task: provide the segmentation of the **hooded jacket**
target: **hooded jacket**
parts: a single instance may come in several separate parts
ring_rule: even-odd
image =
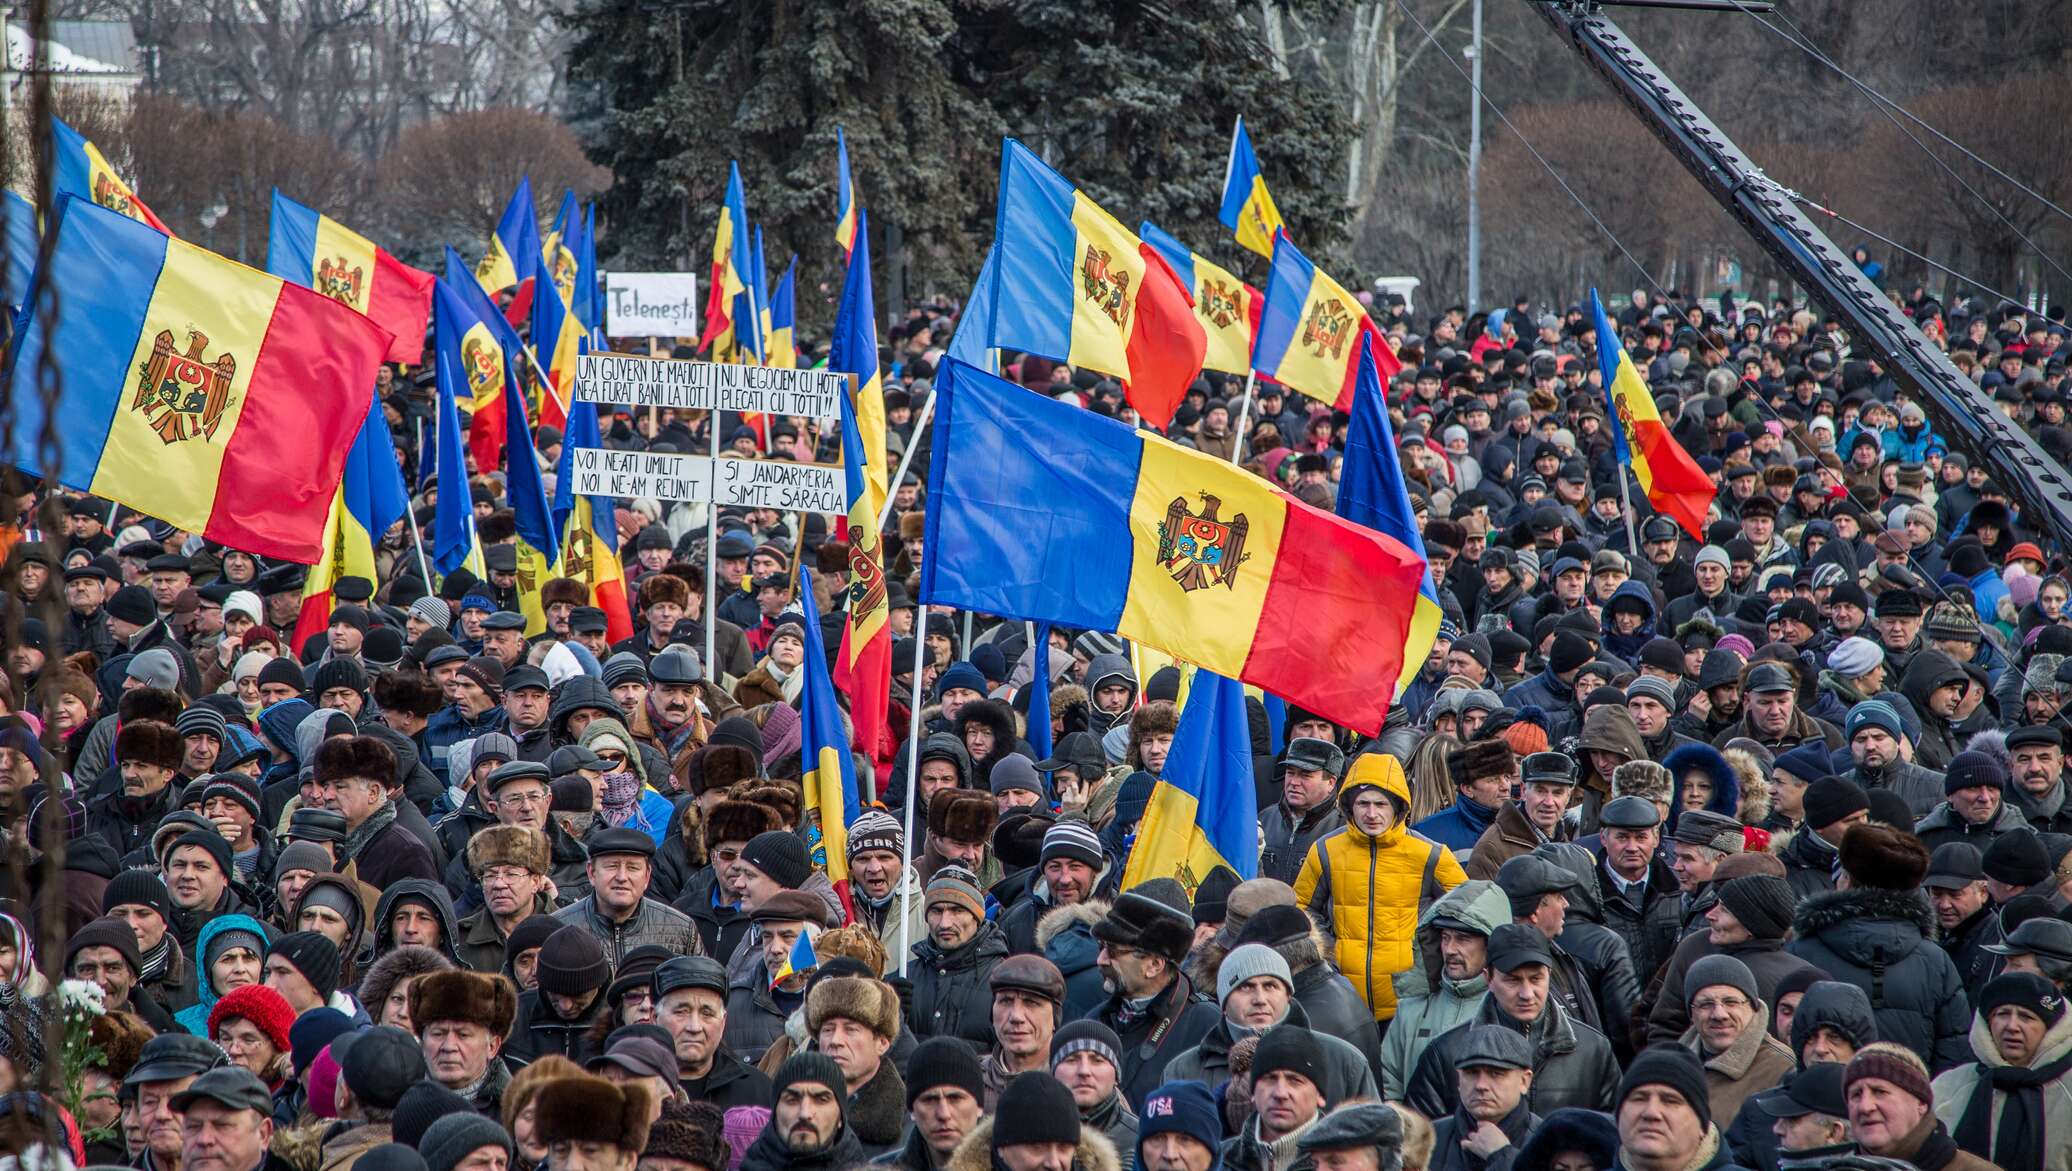
[[[1798,900],[1834,890],[1834,871],[1839,858],[1838,851],[1811,829],[1801,826],[1781,840],[1773,838],[1774,852],[1785,867],[1785,878]]]
[[[618,719],[599,716],[591,721],[577,742],[592,749],[601,738],[611,737],[620,741],[627,749],[626,767],[640,778],[641,788],[624,828],[638,829],[648,834],[659,847],[669,838],[677,809],[671,800],[655,789],[639,743]],[[597,811],[597,824],[605,824],[602,806]]]
[[[1458,982],[1444,977],[1436,920],[1442,917],[1469,925],[1485,936],[1512,921],[1508,897],[1493,882],[1470,879],[1435,901],[1419,918],[1416,941],[1417,963],[1394,977],[1397,1013],[1382,1042],[1380,1071],[1383,1098],[1401,1101],[1410,1072],[1433,1038],[1473,1018],[1487,993],[1487,978],[1481,970]]]
[[[1410,967],[1419,908],[1468,879],[1450,851],[1409,831],[1399,816],[1410,807],[1409,789],[1400,763],[1392,756],[1377,754],[1379,787],[1393,799],[1398,817],[1380,836],[1369,835],[1351,822],[1314,842],[1294,883],[1297,902],[1328,928],[1339,968],[1381,1021],[1395,1016],[1395,995],[1390,976]],[[1336,799],[1342,811],[1350,808],[1352,795],[1363,785],[1354,781],[1351,767]]]
[[[1571,800],[1571,808],[1580,811],[1582,833],[1596,832],[1598,825],[1598,811],[1610,798],[1610,778],[1598,774],[1587,753],[1594,749],[1619,755],[1627,761],[1650,759],[1648,749],[1630,713],[1623,704],[1600,704],[1585,714],[1577,744],[1578,790]]]
[[[1934,1072],[1942,1071],[1971,1060],[1967,1037],[1971,1016],[1966,993],[1951,957],[1933,943],[1935,919],[1926,898],[1919,890],[1903,892],[1864,887],[1818,895],[1799,905],[1789,951],[1838,979],[1864,988],[1872,1003],[1880,1038],[1911,1047]]]
[[[250,915],[233,914],[216,917],[200,929],[195,950],[197,978],[195,1003],[174,1014],[174,1018],[181,1028],[194,1035],[204,1037],[208,1035],[208,1018],[223,994],[215,987],[212,973],[206,960],[209,945],[216,936],[228,931],[242,931],[257,935],[269,948],[275,933]]]
[[[1627,662],[1636,662],[1643,646],[1655,636],[1658,615],[1652,591],[1642,582],[1630,578],[1620,584],[1604,605],[1601,614],[1601,640],[1604,650]],[[1619,634],[1614,623],[1613,606],[1622,600],[1634,601],[1644,608],[1644,616],[1640,627],[1631,634]]]
[[[1973,1097],[1979,1093],[1991,1094],[1989,1133],[1997,1135],[2008,1092],[1992,1085],[1992,1071],[2009,1066],[1995,1044],[1988,1021],[1975,1016],[1968,1039],[1975,1061],[1951,1068],[1934,1078],[1935,1114],[1954,1136]],[[2042,1084],[2043,1130],[2038,1146],[2044,1153],[2044,1171],[2072,1171],[2072,1071]],[[2072,1056],[2072,1014],[2066,1014],[2047,1029],[2028,1068],[2040,1068]],[[1996,1152],[1988,1150],[1975,1153],[1992,1160]]]
[[[1920,735],[1915,747],[1914,761],[1925,769],[1941,771],[1962,748],[1959,738],[1949,722],[1933,713],[1927,700],[1935,690],[1952,682],[1968,682],[1968,675],[1952,658],[1939,650],[1921,649],[1911,656],[1900,679],[1899,691],[1913,708],[1920,724]]]
[[[994,1118],[989,1115],[980,1118],[972,1130],[959,1144],[945,1164],[944,1171],[1000,1171],[1001,1164],[994,1150],[993,1137]],[[1082,1124],[1069,1171],[1123,1171],[1117,1149],[1101,1131],[1091,1126]],[[810,1171],[795,1163],[767,1171]],[[750,1168],[744,1163],[743,1171],[764,1171],[764,1169]]]
[[[457,959],[456,949],[460,939],[460,933],[450,894],[441,883],[413,878],[400,880],[384,890],[377,904],[372,924],[373,954],[377,956],[386,954],[396,946],[391,920],[398,903],[405,896],[415,896],[431,904],[440,923],[442,934],[437,950],[450,959]]]
[[[1691,744],[1673,750],[1662,762],[1671,775],[1672,790],[1668,817],[1662,826],[1663,839],[1668,840],[1686,806],[1687,776],[1694,772],[1703,774],[1711,786],[1711,792],[1703,806],[1705,810],[1738,820],[1741,797],[1741,779],[1720,750],[1705,744]]]
[[[1135,707],[1141,686],[1126,656],[1114,654],[1104,654],[1093,657],[1089,662],[1085,674],[1085,684],[1091,707],[1090,731],[1097,737],[1104,736],[1114,725],[1127,722]],[[1112,715],[1104,712],[1094,700],[1102,686],[1108,683],[1125,683],[1130,689],[1129,702],[1117,713]]]
[[[1075,1020],[1089,1015],[1098,1008],[1106,996],[1103,977],[1096,963],[1101,943],[1092,936],[1092,926],[1106,915],[1110,903],[1097,899],[1052,909],[1033,929],[1033,951],[1041,954],[1058,967],[1065,980],[1066,996],[1059,1020]]]

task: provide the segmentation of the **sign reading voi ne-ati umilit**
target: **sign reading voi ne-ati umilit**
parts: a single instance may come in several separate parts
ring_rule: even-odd
[[[845,375],[822,370],[800,370],[702,362],[611,353],[587,353],[577,358],[572,396],[575,401],[621,406],[750,412],[811,418],[836,418],[849,381]]]
[[[618,451],[594,448],[576,448],[572,455],[572,473],[577,493],[735,506],[846,515],[849,504],[845,469],[837,466],[723,456]]]

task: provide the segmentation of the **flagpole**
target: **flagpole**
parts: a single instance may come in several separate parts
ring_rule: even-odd
[[[406,517],[416,550],[421,575],[428,593],[434,592],[434,584],[429,565],[422,543],[421,530],[416,517],[414,508],[410,507],[406,498]],[[417,449],[421,467],[424,449],[424,421],[421,416],[416,419]]]
[[[911,946],[911,906],[915,883],[910,880],[915,836],[916,783],[920,746],[922,705],[920,698],[926,644],[924,603],[922,609],[922,629],[914,636],[913,689],[910,695],[910,717],[904,811],[905,823],[902,844],[903,848],[899,946],[899,976],[906,977]]]
[[[1630,477],[1625,466],[1621,465],[1618,472],[1620,483],[1624,521],[1631,556],[1638,558],[1641,552],[1637,540],[1635,532],[1634,514],[1630,498]]]
[[[705,556],[704,670],[706,679],[717,686],[720,678],[714,662],[718,598],[716,591],[716,531],[717,511],[716,500],[709,491],[707,505],[708,510]],[[715,466],[721,452],[719,433],[721,414],[716,402],[708,413],[710,454]]]
[[[907,440],[901,460],[892,479],[888,484],[886,500],[877,519],[878,526],[881,531],[889,518],[894,506],[894,500],[898,486],[903,481],[919,445],[918,441],[927,427],[935,408],[936,397],[932,392],[924,403],[921,414]]]
[[[1242,452],[1247,443],[1246,435],[1247,425],[1257,372],[1248,368],[1232,449],[1232,464],[1239,463],[1243,457]]]

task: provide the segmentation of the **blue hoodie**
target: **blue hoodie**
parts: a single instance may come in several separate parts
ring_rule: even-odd
[[[223,994],[214,987],[210,963],[208,959],[210,945],[216,936],[229,931],[243,931],[257,935],[269,948],[275,933],[250,915],[232,914],[218,917],[204,925],[197,936],[194,961],[197,973],[198,1002],[174,1014],[176,1022],[191,1035],[208,1037],[208,1017]]]
[[[1601,618],[1601,636],[1604,650],[1629,664],[1637,663],[1642,646],[1655,637],[1657,614],[1653,596],[1648,587],[1633,579],[1619,585],[1603,608]],[[1641,626],[1632,634],[1615,633],[1613,610],[1622,599],[1630,599],[1638,602],[1644,609],[1644,616]]]

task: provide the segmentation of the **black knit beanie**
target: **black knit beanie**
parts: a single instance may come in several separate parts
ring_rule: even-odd
[[[588,929],[578,924],[567,924],[558,929],[541,944],[537,958],[536,975],[538,986],[544,992],[574,997],[602,988],[610,980],[611,968],[601,945]]]
[[[833,1090],[837,1103],[844,1103],[847,1095],[845,1076],[833,1059],[817,1051],[807,1051],[793,1054],[784,1061],[773,1081],[772,1098],[780,1100],[787,1087],[800,1082],[809,1082],[823,1085]]]
[[[126,905],[147,906],[169,924],[172,916],[169,894],[161,877],[154,871],[139,868],[125,870],[109,881],[105,888],[101,905],[103,914],[110,914],[118,907]]]
[[[994,1149],[1016,1145],[1055,1143],[1076,1146],[1080,1137],[1080,1117],[1071,1092],[1050,1072],[1035,1070],[1016,1075],[1001,1091],[997,1106],[992,1138]]]
[[[969,1043],[958,1037],[934,1036],[915,1047],[910,1056],[906,1074],[907,1104],[910,1110],[915,1100],[928,1090],[945,1086],[963,1089],[981,1103],[985,1095],[983,1074],[978,1056]]]
[[[753,866],[785,889],[799,889],[813,871],[803,841],[797,834],[787,830],[776,830],[762,833],[750,840],[740,855],[741,861]]]
[[[1709,1127],[1712,1122],[1705,1069],[1691,1051],[1680,1046],[1647,1048],[1636,1057],[1618,1086],[1618,1101],[1621,1105],[1639,1087],[1652,1084],[1663,1085],[1679,1093],[1696,1113],[1702,1125]]]
[[[300,931],[284,935],[273,944],[267,955],[278,955],[290,962],[312,986],[321,999],[328,1001],[336,991],[341,974],[342,960],[338,949],[328,937],[311,931]]]

